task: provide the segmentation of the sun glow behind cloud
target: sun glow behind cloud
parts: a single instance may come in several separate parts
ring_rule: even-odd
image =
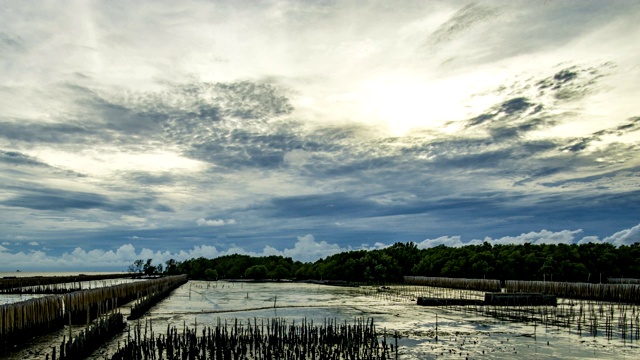
[[[360,106],[363,112],[362,117],[366,119],[376,119],[384,122],[393,136],[406,136],[411,130],[444,130],[449,123],[463,120],[476,113],[486,110],[491,104],[495,104],[498,96],[492,95],[480,95],[499,85],[501,78],[493,74],[482,72],[477,72],[444,78],[428,78],[407,74],[391,74],[374,77],[366,82],[361,88]]]

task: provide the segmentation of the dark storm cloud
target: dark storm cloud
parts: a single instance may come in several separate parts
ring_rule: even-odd
[[[568,144],[560,149],[564,151],[579,152],[588,148],[594,142],[602,140],[603,137],[607,135],[622,136],[631,133],[640,131],[640,117],[632,117],[623,122],[622,124],[600,130],[589,135],[589,136],[571,139]]]
[[[143,211],[150,208],[165,212],[173,210],[163,204],[157,204],[155,199],[151,197],[141,197],[122,199],[113,199],[101,194],[93,193],[70,191],[59,189],[22,189],[21,194],[10,198],[6,200],[0,201],[0,205],[12,207],[26,208],[36,210],[48,210],[53,211],[97,209],[107,211],[129,213],[135,211]],[[21,189],[16,187],[9,188],[14,191]]]
[[[510,140],[518,140],[517,138],[522,136],[527,133],[543,127],[546,123],[546,121],[540,118],[535,118],[512,126],[504,125],[498,125],[489,129],[492,138],[497,141]]]
[[[133,207],[121,204],[117,205],[104,196],[97,194],[77,192],[64,191],[57,189],[49,189],[51,190],[30,191],[26,193],[1,202],[0,204],[6,206],[27,208],[37,210],[57,210],[80,209],[103,209],[111,211],[131,211]]]
[[[93,125],[85,126],[81,124],[44,124],[39,122],[21,121],[17,122],[0,122],[0,137],[13,141],[18,141],[28,143],[49,143],[54,144],[77,143],[81,144],[89,142],[89,139],[99,132]]]
[[[277,217],[293,218],[304,217],[331,217],[346,218],[368,216],[377,211],[378,206],[373,201],[361,198],[356,198],[345,193],[331,193],[327,194],[302,196],[281,197],[271,200],[272,214]]]
[[[551,181],[541,183],[545,186],[552,187],[562,187],[567,185],[580,183],[585,184],[615,184],[616,177],[623,176],[627,176],[634,177],[640,175],[640,166],[636,167],[627,168],[620,170],[609,171],[595,175],[576,177],[566,180]]]
[[[459,213],[469,217],[479,216],[490,217],[499,217],[511,209],[516,209],[521,201],[527,198],[523,195],[511,195],[495,192],[472,192],[464,194],[435,194],[425,188],[422,193],[417,192],[420,196],[405,199],[399,198],[390,201],[379,201],[375,199],[383,199],[389,196],[393,199],[393,193],[350,194],[346,193],[333,193],[318,195],[283,197],[273,199],[267,208],[272,216],[284,218],[297,218],[314,217],[332,219],[347,219],[378,218],[425,214],[446,217],[453,213]]]
[[[166,185],[172,184],[179,180],[179,176],[169,173],[159,173],[161,174],[134,171],[123,175],[125,176],[122,176],[144,186]]]
[[[49,165],[40,161],[36,158],[14,151],[6,151],[0,150],[0,163],[15,165],[21,165],[41,167],[49,167]]]
[[[537,199],[533,206],[523,209],[527,212],[545,221],[556,221],[569,220],[578,223],[590,221],[612,221],[616,219],[626,219],[629,223],[633,222],[637,223],[636,219],[629,218],[628,213],[637,214],[640,210],[640,191],[636,190],[622,193],[614,192],[607,192],[573,193],[561,195],[555,195],[543,196]]]

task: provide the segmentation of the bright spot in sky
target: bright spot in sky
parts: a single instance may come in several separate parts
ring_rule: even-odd
[[[485,91],[497,80],[486,74],[475,73],[440,79],[431,79],[405,75],[386,75],[375,78],[365,83],[362,88],[361,107],[366,118],[382,121],[387,125],[390,133],[395,136],[402,136],[413,130],[428,129],[436,129],[447,132],[449,128],[448,123],[462,120],[468,118],[470,114],[484,111],[496,101],[496,96],[477,96],[481,92]]]

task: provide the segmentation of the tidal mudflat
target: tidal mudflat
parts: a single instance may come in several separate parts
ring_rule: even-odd
[[[168,325],[182,327],[203,327],[221,322],[265,321],[276,318],[298,323],[303,321],[321,324],[330,319],[349,323],[361,318],[373,319],[380,334],[386,333],[388,341],[398,334],[399,355],[400,359],[480,358],[489,359],[520,358],[551,359],[582,358],[598,359],[625,358],[634,359],[640,357],[640,349],[637,343],[621,339],[608,339],[602,336],[593,337],[585,333],[581,335],[572,330],[560,327],[500,320],[491,317],[449,309],[417,306],[410,298],[403,300],[365,295],[361,289],[296,283],[245,283],[191,281],[173,292],[170,296],[155,307],[142,319],[134,323],[129,323],[131,327],[140,326],[156,333],[165,332]],[[128,335],[124,333],[94,353],[93,359],[103,359]]]
[[[353,323],[359,319],[372,319],[380,335],[386,334],[388,342],[395,343],[394,335],[398,337],[398,359],[502,359],[519,357],[525,359],[558,359],[575,358],[598,359],[635,359],[640,357],[640,348],[636,342],[616,337],[610,339],[601,335],[593,336],[585,331],[578,333],[574,329],[529,322],[505,321],[473,312],[460,311],[455,308],[418,307],[410,296],[405,298],[376,296],[359,288],[329,286],[301,283],[265,283],[210,281],[190,281],[174,291],[139,320],[128,322],[131,333],[139,326],[142,332],[162,334],[170,327],[201,328],[227,322],[230,326],[235,322],[267,323],[272,319],[281,319],[293,323],[311,322],[321,325],[328,321]],[[59,345],[63,335],[69,335],[66,329],[33,342],[29,348],[13,355],[10,359],[43,359],[53,346]],[[89,359],[108,359],[130,333],[125,331],[97,350]],[[127,316],[129,309],[124,307],[120,310]],[[72,332],[78,331],[83,327],[73,327]]]

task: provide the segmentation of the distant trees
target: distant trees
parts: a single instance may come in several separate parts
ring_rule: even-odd
[[[164,269],[164,274],[188,274],[190,278],[227,279],[251,278],[256,279],[294,279],[342,280],[354,282],[400,282],[405,275],[444,277],[489,278],[504,280],[535,280],[589,282],[605,282],[609,278],[640,278],[640,243],[616,247],[610,244],[592,243],[578,245],[552,244],[492,245],[487,242],[480,245],[471,245],[460,247],[447,247],[443,245],[427,249],[418,249],[415,243],[397,243],[384,249],[351,251],[336,254],[313,262],[304,263],[280,256],[254,257],[236,254],[210,259],[202,257],[183,261],[167,260]],[[154,266],[150,258],[146,261],[136,259],[128,271],[147,274],[162,272],[162,265]]]
[[[249,267],[245,272],[245,278],[249,279],[260,280],[264,279],[267,277],[268,271],[267,267],[263,265],[256,265]]]
[[[216,270],[214,269],[206,269],[204,274],[207,279],[212,280],[217,280],[218,278],[218,274]]]
[[[136,259],[133,264],[129,266],[128,271],[132,273],[142,273],[143,270],[144,260],[140,259]]]
[[[129,266],[128,271],[134,273],[143,274],[148,276],[158,274],[163,272],[163,268],[162,264],[154,265],[152,263],[152,259],[147,259],[146,262],[141,259],[136,259],[133,264]]]

